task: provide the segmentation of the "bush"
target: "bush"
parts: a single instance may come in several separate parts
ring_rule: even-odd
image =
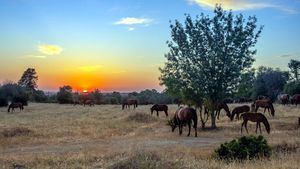
[[[266,140],[263,136],[259,135],[261,136],[255,137],[257,136],[244,136],[240,138],[232,140],[230,143],[226,142],[223,144],[215,151],[218,158],[225,160],[241,160],[257,158],[266,157],[270,157],[271,153],[271,149]]]
[[[284,92],[287,93],[292,96],[292,95],[297,94],[299,94],[300,92],[300,81],[294,81],[289,83],[284,86]]]
[[[71,86],[62,86],[64,87],[60,87],[59,92],[57,94],[57,100],[59,104],[66,104],[73,103],[73,99],[72,88]]]

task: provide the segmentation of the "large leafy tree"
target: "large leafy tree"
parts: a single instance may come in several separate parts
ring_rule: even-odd
[[[292,59],[291,59],[289,63],[288,62],[288,67],[289,67],[296,81],[297,80],[298,82],[299,78],[300,63],[300,61]]]
[[[167,42],[169,48],[169,52],[165,56],[167,60],[164,67],[160,68],[161,74],[160,79],[161,85],[165,85],[168,91],[191,102],[196,103],[203,98],[209,103],[209,113],[211,116],[211,124],[212,128],[216,128],[215,115],[216,104],[226,97],[227,94],[235,90],[242,71],[247,68],[250,68],[254,60],[253,56],[257,52],[253,48],[261,32],[262,27],[257,28],[257,20],[255,16],[251,16],[246,20],[242,14],[234,16],[231,11],[227,12],[222,9],[221,6],[216,6],[213,18],[202,14],[194,19],[189,15],[186,15],[184,25],[177,20],[170,25],[171,31],[171,40]]]
[[[34,68],[28,68],[23,74],[21,78],[18,82],[18,85],[22,86],[20,87],[24,87],[28,90],[31,91],[35,91],[37,87],[37,83],[38,77],[36,72]]]

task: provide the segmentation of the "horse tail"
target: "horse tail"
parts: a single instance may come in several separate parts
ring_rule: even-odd
[[[270,125],[266,117],[264,116],[263,115],[262,121],[265,127],[267,132],[268,132],[269,135],[270,133]]]
[[[275,110],[272,103],[270,103],[270,107],[272,115],[274,116],[275,114],[274,115],[275,111]]]
[[[197,112],[194,108],[193,110],[193,114],[194,118],[193,117],[194,121],[194,127],[196,130],[197,126],[198,120]]]

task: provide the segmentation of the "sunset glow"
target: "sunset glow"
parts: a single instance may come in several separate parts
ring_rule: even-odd
[[[271,1],[242,0],[238,2],[229,0],[223,1],[190,0],[140,1],[98,1],[94,0],[88,1],[51,1],[47,0],[43,1],[34,0],[30,1],[18,1],[2,0],[0,4],[0,17],[1,23],[0,38],[0,83],[7,81],[17,82],[24,71],[29,67],[35,68],[39,77],[38,82],[39,89],[57,91],[60,86],[69,85],[73,87],[74,91],[91,91],[97,88],[102,91],[139,91],[147,88],[161,90],[165,88],[159,85],[158,78],[160,74],[158,68],[164,65],[165,60],[164,55],[169,50],[166,41],[170,39],[169,21],[182,20],[187,12],[193,17],[203,12],[208,15],[212,14],[211,9],[218,3],[222,3],[225,9],[232,9],[236,12],[242,12],[245,16],[256,15],[260,25],[266,26],[257,45],[256,61],[254,67],[261,65],[286,69],[286,65],[290,59],[300,59],[300,2],[291,0],[285,1],[281,0]]]

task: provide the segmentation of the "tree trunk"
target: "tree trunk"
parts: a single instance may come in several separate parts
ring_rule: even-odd
[[[216,128],[216,111],[214,110],[212,110],[211,115],[211,128],[214,128],[212,129]]]

